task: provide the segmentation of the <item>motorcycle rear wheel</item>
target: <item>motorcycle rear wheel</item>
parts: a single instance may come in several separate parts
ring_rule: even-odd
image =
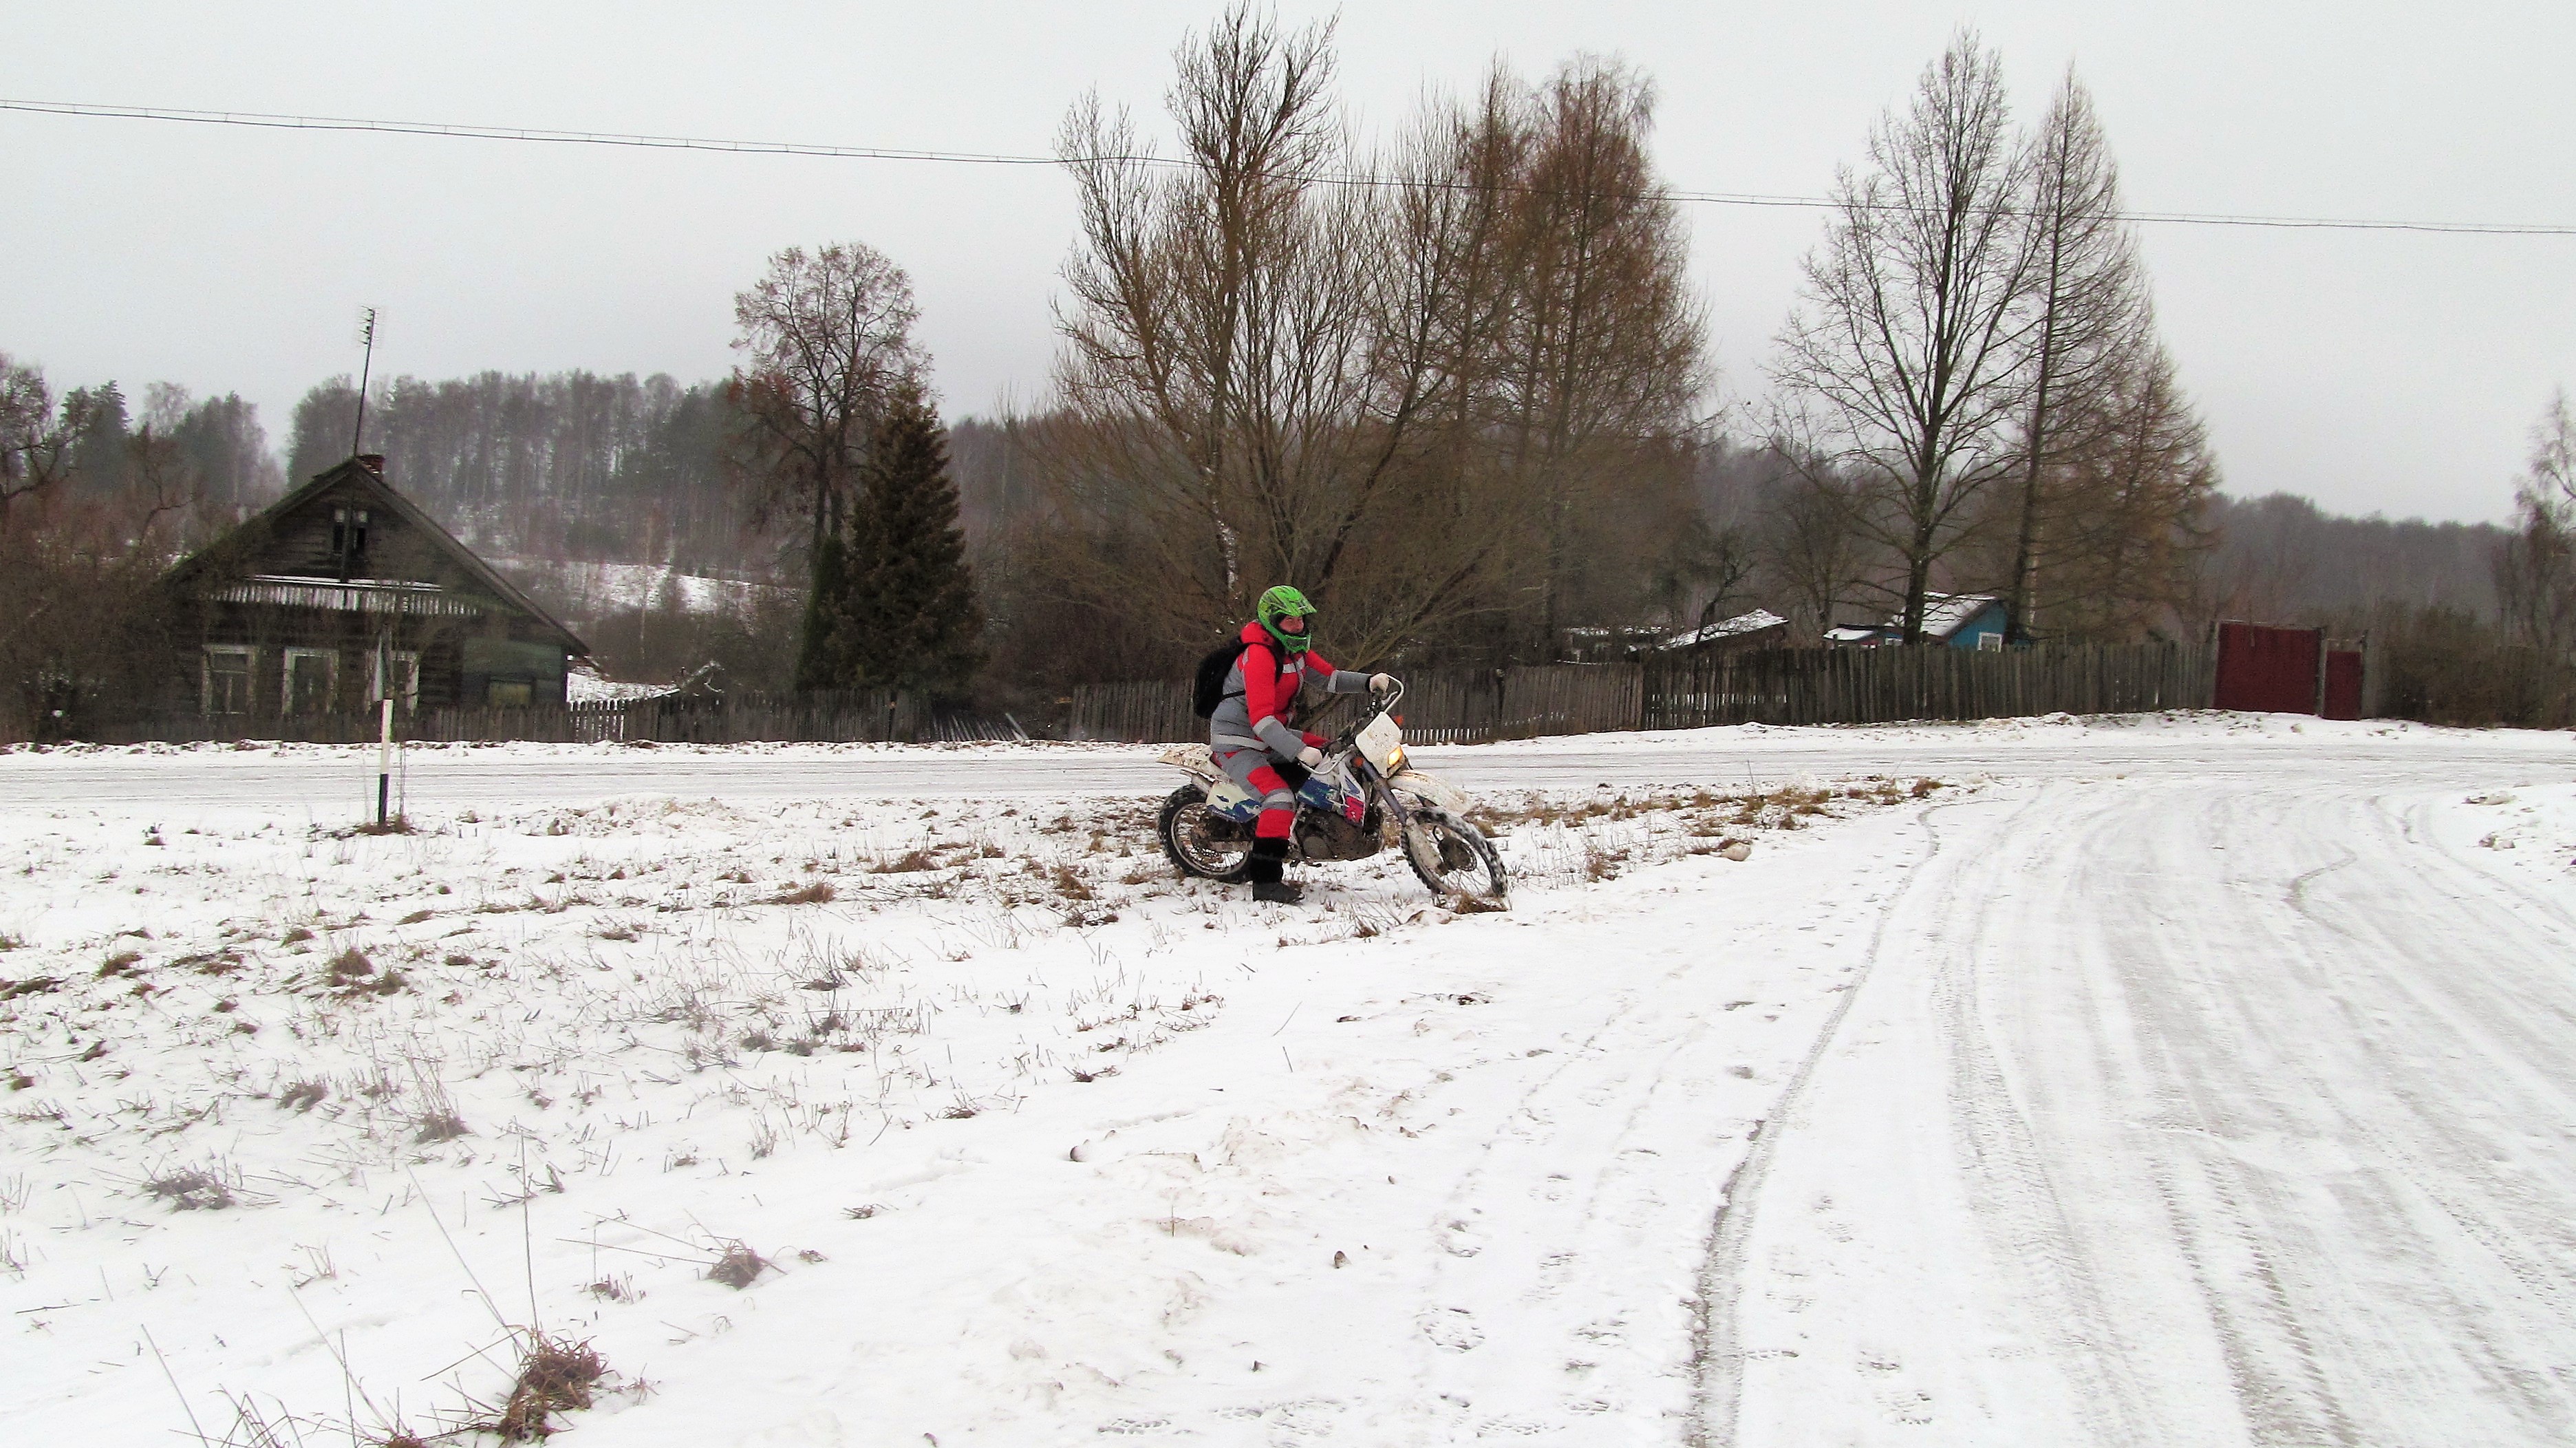
[[[1205,787],[1186,784],[1166,799],[1158,816],[1157,833],[1168,859],[1181,874],[1228,884],[1242,882],[1247,875],[1252,843],[1248,829],[1228,824],[1231,831],[1240,832],[1240,839],[1221,834],[1213,827],[1223,823],[1207,809]]]
[[[1496,848],[1474,825],[1437,806],[1417,802],[1410,808],[1411,822],[1400,831],[1405,858],[1421,882],[1441,898],[1462,897],[1497,906],[1508,903],[1508,876]]]

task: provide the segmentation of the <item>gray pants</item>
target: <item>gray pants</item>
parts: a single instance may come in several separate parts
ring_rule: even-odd
[[[1296,804],[1294,789],[1307,778],[1307,771],[1299,763],[1278,761],[1265,747],[1244,747],[1214,750],[1214,760],[1228,776],[1261,801],[1261,815],[1256,827],[1256,839],[1275,839],[1284,843],[1291,837]]]

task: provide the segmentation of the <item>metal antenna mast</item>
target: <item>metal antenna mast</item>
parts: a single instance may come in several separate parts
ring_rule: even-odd
[[[375,337],[377,310],[374,306],[361,308],[361,340],[364,350],[361,379],[357,397],[357,414],[353,432],[351,456],[360,454],[369,377],[371,373],[372,350]]]

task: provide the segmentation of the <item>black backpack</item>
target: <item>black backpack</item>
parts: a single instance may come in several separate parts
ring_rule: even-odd
[[[1226,697],[1230,697],[1225,690],[1225,681],[1248,645],[1238,638],[1207,654],[1197,666],[1193,691],[1193,710],[1198,717],[1209,718]]]

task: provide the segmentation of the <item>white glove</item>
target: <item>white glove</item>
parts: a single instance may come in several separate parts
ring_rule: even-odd
[[[1383,672],[1373,674],[1369,677],[1368,684],[1372,692],[1381,693],[1389,692],[1396,682],[1392,675]]]
[[[1320,768],[1325,760],[1321,750],[1313,746],[1307,746],[1297,755],[1297,762],[1311,772]]]

